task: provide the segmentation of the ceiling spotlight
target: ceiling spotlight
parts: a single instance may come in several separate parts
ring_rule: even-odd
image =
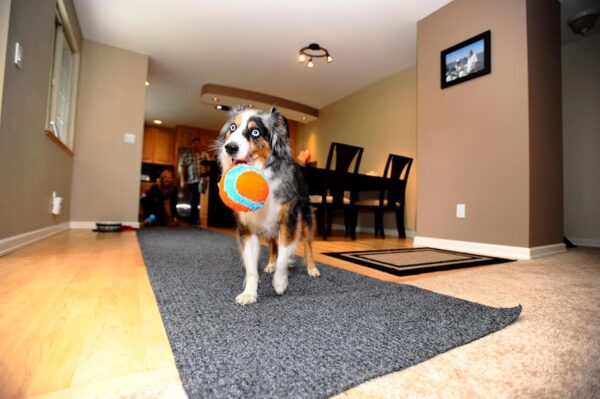
[[[592,10],[587,10],[575,16],[568,21],[567,24],[575,34],[585,36],[587,32],[591,30],[594,26],[599,16],[598,11]]]
[[[334,60],[328,51],[328,50],[315,43],[312,43],[307,46],[303,48],[299,51],[299,55],[298,59],[300,63],[303,63],[308,56],[309,59],[307,67],[311,68],[315,66],[312,60],[315,56],[317,58],[326,57],[327,62],[330,63]]]
[[[150,85],[148,81],[145,81],[145,86],[149,86]]]
[[[219,102],[219,98],[217,97],[213,97],[212,100],[214,102]]]
[[[157,119],[153,120],[153,123],[157,125],[161,125],[162,123],[162,121]]]
[[[226,111],[230,111],[231,109],[231,107],[224,105],[223,105],[220,104],[215,106],[216,109]]]
[[[247,107],[250,108],[254,108],[254,105],[252,104],[248,104]]]

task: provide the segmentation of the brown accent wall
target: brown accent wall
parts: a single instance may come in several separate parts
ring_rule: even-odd
[[[2,190],[0,201],[0,239],[36,230],[69,221],[70,211],[71,178],[73,167],[73,159],[45,135],[44,131],[46,121],[54,35],[55,1],[19,0],[10,2],[10,19],[6,48],[7,54],[4,67],[2,95],[0,129],[0,186]],[[17,41],[23,45],[23,64],[21,70],[15,66],[10,55]],[[51,199],[54,190],[63,198],[62,214],[54,217],[51,213]]]
[[[561,58],[560,5],[557,1],[539,0],[527,0],[528,79],[529,85],[530,180],[530,219],[529,247],[533,247],[562,242],[563,233],[563,196],[562,129],[561,78]]]
[[[553,11],[559,5],[535,0],[456,0],[418,22],[418,60],[418,129],[419,188],[417,196],[417,236],[521,247],[528,247],[561,242],[562,212],[552,213],[561,205],[561,185],[555,186],[547,183],[551,180],[560,181],[560,157],[556,160],[555,149],[561,145],[556,139],[556,129],[560,129],[560,69],[554,70],[556,51],[561,42],[542,43],[542,35],[547,32],[554,34],[559,23]],[[491,33],[492,73],[442,90],[440,86],[440,51],[489,29]],[[456,219],[456,207],[458,203],[466,205],[466,219]],[[529,79],[547,63],[550,69],[532,83]],[[546,116],[556,125],[546,138]],[[559,83],[546,85],[550,76]],[[533,9],[544,9],[542,13],[533,14]],[[554,163],[548,172],[551,158]],[[542,99],[544,103],[531,104]]]

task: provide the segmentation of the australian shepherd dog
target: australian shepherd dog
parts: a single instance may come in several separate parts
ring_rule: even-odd
[[[288,262],[299,241],[304,243],[305,258],[308,274],[313,277],[319,277],[319,272],[315,265],[312,252],[313,217],[308,197],[308,190],[301,171],[292,157],[288,138],[289,134],[287,119],[275,108],[268,112],[251,109],[238,109],[233,110],[221,131],[216,143],[217,154],[223,173],[235,164],[248,164],[261,169],[269,185],[269,194],[263,206],[254,212],[236,212],[239,237],[239,246],[245,269],[245,283],[243,292],[236,297],[236,302],[241,305],[251,304],[257,301],[257,290],[259,277],[258,264],[260,249],[259,237],[265,238],[269,245],[269,261],[263,271],[273,274],[272,284],[276,293],[280,295],[284,293],[288,285]]]

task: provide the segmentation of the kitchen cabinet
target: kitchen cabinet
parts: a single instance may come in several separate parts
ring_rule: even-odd
[[[146,125],[144,131],[144,137],[142,155],[142,162],[147,163],[169,165],[176,165],[175,152],[175,133],[172,129]]]

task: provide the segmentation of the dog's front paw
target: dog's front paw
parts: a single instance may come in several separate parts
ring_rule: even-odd
[[[270,263],[264,268],[264,272],[269,273],[271,274],[275,272],[275,263]]]
[[[257,294],[253,292],[244,291],[236,297],[236,303],[240,304],[241,305],[245,305],[255,303],[257,300]]]
[[[315,267],[313,268],[309,268],[307,269],[308,275],[315,278],[320,276],[320,274],[319,270]]]
[[[273,278],[273,286],[277,294],[282,295],[285,291],[287,289],[288,283],[288,279],[287,275],[283,275],[283,276],[276,274],[275,274]]]

